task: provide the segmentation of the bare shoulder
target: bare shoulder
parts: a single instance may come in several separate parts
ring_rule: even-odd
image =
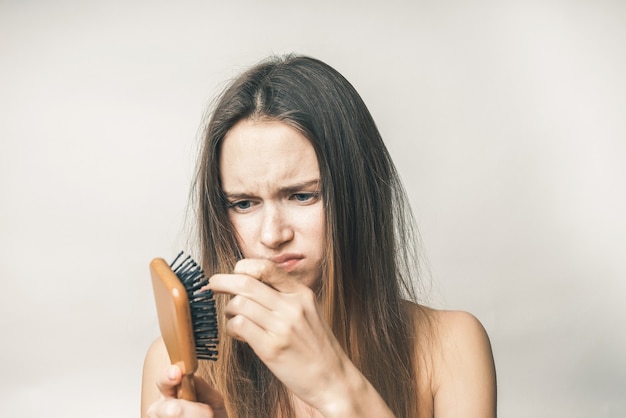
[[[437,310],[407,302],[406,306],[414,320],[417,345],[416,349],[417,363],[422,367],[418,369],[418,378],[421,385],[420,398],[431,405],[426,416],[443,417],[496,417],[496,379],[494,362],[489,338],[481,322],[473,315],[467,312],[457,311]]]
[[[491,349],[488,336],[482,324],[475,316],[470,313],[461,311],[435,310],[429,309],[433,318],[442,351],[442,354],[452,355],[456,356],[461,355],[474,354],[487,355],[491,356]]]
[[[496,417],[496,381],[495,368],[490,341],[485,329],[479,320],[472,314],[461,311],[433,311],[432,312],[436,329],[438,353],[433,356],[433,388],[435,417]]]
[[[171,363],[164,343],[160,336],[149,347],[144,360],[142,381],[141,400],[141,405],[142,417],[146,415],[146,411],[149,405],[156,401],[159,397],[160,393],[156,385],[159,374]]]

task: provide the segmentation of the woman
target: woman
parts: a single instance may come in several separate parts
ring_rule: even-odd
[[[492,417],[496,416],[495,371],[488,337],[480,323],[468,313],[432,310],[416,304],[412,285],[416,272],[411,217],[404,190],[372,118],[357,92],[338,72],[322,62],[308,57],[292,56],[264,61],[239,77],[223,93],[208,124],[196,182],[202,265],[217,296],[221,317],[220,356],[216,363],[202,364],[196,379],[199,403],[174,399],[181,371],[170,363],[161,340],[157,340],[148,351],[144,367],[141,415],[155,417]]]

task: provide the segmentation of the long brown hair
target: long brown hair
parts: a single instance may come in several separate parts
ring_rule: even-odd
[[[313,144],[319,164],[326,223],[326,257],[319,299],[326,318],[338,340],[352,361],[377,390],[397,416],[415,416],[417,409],[417,383],[415,360],[414,324],[403,308],[402,299],[414,299],[411,277],[417,275],[414,248],[413,224],[405,193],[393,163],[371,115],[358,93],[344,77],[325,63],[309,57],[287,56],[265,60],[235,79],[219,98],[205,131],[196,182],[199,232],[203,266],[207,274],[230,271],[241,256],[225,207],[225,200],[220,185],[219,153],[223,138],[236,123],[247,118],[264,118],[281,121],[299,130]],[[224,394],[230,417],[294,416],[288,391],[270,372],[247,345],[222,334],[220,340],[220,356],[216,364],[202,364],[205,375]],[[219,297],[218,308],[228,302],[226,297]]]

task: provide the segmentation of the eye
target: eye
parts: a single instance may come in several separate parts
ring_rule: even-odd
[[[248,200],[240,200],[242,201],[238,201],[229,203],[228,208],[233,210],[237,212],[244,212],[248,210],[252,207],[252,202]]]
[[[297,201],[298,202],[305,203],[314,201],[318,199],[319,197],[319,193],[315,192],[310,192],[308,193],[297,193],[293,195],[292,194],[292,199]]]

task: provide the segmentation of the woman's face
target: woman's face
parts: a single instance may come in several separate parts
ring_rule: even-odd
[[[321,183],[319,167],[315,152],[311,144],[299,131],[284,123],[276,121],[261,121],[243,120],[235,125],[224,138],[220,158],[220,169],[222,188],[228,201],[229,218],[238,236],[238,242],[245,258],[268,259],[274,261],[303,283],[312,288],[317,284],[321,277],[325,229],[324,206],[321,197]]]

